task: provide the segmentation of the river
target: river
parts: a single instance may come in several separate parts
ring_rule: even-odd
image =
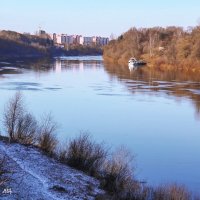
[[[114,148],[122,145],[129,149],[134,156],[135,170],[136,177],[147,182],[151,185],[155,185],[169,183],[176,183],[183,184],[193,191],[200,191],[200,174],[199,172],[200,162],[200,77],[195,74],[174,71],[167,72],[151,70],[146,67],[138,69],[129,69],[128,66],[118,66],[114,64],[105,64],[100,56],[87,56],[85,57],[65,57],[57,58],[53,61],[49,61],[43,60],[35,62],[26,62],[22,60],[13,63],[0,62],[0,110],[2,114],[5,103],[9,98],[15,94],[16,90],[21,90],[25,98],[26,106],[38,117],[44,113],[51,112],[59,126],[58,133],[58,137],[60,141],[64,141],[77,135],[81,132],[89,132],[96,141],[100,142],[104,141],[108,146]],[[1,132],[3,132],[3,128],[1,124]]]

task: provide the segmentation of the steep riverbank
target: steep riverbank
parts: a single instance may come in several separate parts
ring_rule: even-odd
[[[46,156],[38,149],[32,146],[25,146],[18,144],[9,144],[5,142],[0,141],[0,155],[5,158],[6,162],[6,170],[12,172],[8,174],[8,181],[2,188],[0,185],[0,199],[4,200],[25,199],[41,199],[45,200],[54,199],[94,199],[99,194],[105,193],[99,187],[99,181],[77,170],[71,168],[58,162],[54,159]]]

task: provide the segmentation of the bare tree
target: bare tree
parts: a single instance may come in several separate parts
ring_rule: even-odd
[[[16,131],[17,127],[18,119],[22,117],[24,111],[23,100],[21,92],[16,92],[15,96],[11,98],[7,104],[4,109],[3,122],[7,132],[10,140],[12,140],[14,139],[14,135]]]
[[[3,122],[10,140],[20,142],[18,143],[27,144],[34,144],[36,140],[38,125],[37,121],[33,115],[27,112],[24,105],[23,98],[22,94],[19,92],[17,92],[14,97],[11,98],[6,105],[4,111],[4,118]]]

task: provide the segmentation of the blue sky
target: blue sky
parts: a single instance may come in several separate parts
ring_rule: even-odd
[[[33,33],[40,26],[48,32],[52,33],[53,32],[73,34],[110,36],[112,32],[113,34],[118,35],[126,31],[133,26],[139,27],[166,26],[174,25],[187,27],[188,26],[196,26],[199,20],[200,23],[200,0],[120,0],[1,0],[0,5],[0,29],[13,30],[21,32],[29,32]]]

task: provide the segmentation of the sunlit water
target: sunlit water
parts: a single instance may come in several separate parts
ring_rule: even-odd
[[[22,90],[25,97],[27,107],[38,117],[43,113],[51,111],[59,125],[58,136],[61,141],[74,137],[82,131],[90,132],[93,138],[99,142],[103,141],[111,147],[116,147],[122,145],[128,148],[135,156],[136,176],[152,185],[156,185],[162,183],[179,183],[184,184],[194,191],[200,191],[200,113],[200,86],[198,77],[185,76],[169,73],[150,71],[145,68],[134,70],[129,70],[127,66],[104,65],[101,57],[70,57],[57,59],[49,63],[44,62],[30,63],[17,62],[13,64],[5,63],[0,63],[0,110],[2,114],[5,102],[18,90]]]

